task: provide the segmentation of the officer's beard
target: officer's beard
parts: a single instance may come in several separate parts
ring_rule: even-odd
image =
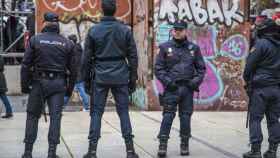
[[[183,38],[179,39],[173,38],[173,39],[177,44],[181,44],[185,42],[186,40],[186,38]]]

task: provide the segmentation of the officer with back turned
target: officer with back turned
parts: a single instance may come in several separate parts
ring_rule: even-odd
[[[77,63],[75,55],[74,51],[73,53],[74,43],[60,35],[58,19],[58,15],[49,12],[44,14],[44,27],[41,33],[32,37],[30,40],[28,47],[24,55],[21,71],[21,85],[23,93],[29,93],[27,108],[27,115],[25,135],[25,150],[22,158],[32,158],[32,153],[33,145],[37,137],[38,127],[38,122],[44,107],[45,102],[47,102],[50,115],[50,124],[48,138],[49,145],[48,154],[48,158],[58,158],[56,151],[57,146],[60,142],[60,133],[62,110],[64,103],[64,95],[71,96],[76,79],[77,74],[76,63]],[[69,76],[68,82],[66,82],[66,76]],[[66,75],[67,70],[71,74]]]
[[[261,151],[261,146],[263,139],[261,124],[262,119],[266,116],[268,132],[269,134],[269,149],[263,154],[264,158],[276,158],[278,144],[280,143],[280,125],[279,121],[280,115],[280,55],[279,51],[280,47],[280,30],[279,21],[279,17],[278,20],[266,19],[256,26],[258,39],[256,41],[254,46],[252,47],[248,57],[247,56],[246,64],[243,77],[245,81],[250,102],[248,109],[250,113],[249,126],[250,141],[251,147],[251,151],[243,154],[243,158],[262,158]]]

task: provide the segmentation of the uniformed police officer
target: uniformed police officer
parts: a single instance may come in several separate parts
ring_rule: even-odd
[[[125,141],[127,153],[127,158],[138,158],[138,156],[135,152],[133,142],[133,138],[128,106],[129,104],[129,94],[135,91],[137,76],[138,59],[136,46],[131,29],[117,20],[114,16],[116,9],[116,0],[102,0],[102,9],[105,16],[102,18],[100,23],[94,26],[89,30],[85,44],[85,56],[84,64],[86,68],[82,69],[89,73],[92,68],[95,74],[93,81],[93,105],[91,105],[91,120],[89,136],[89,148],[88,152],[83,158],[96,158],[96,150],[98,141],[100,137],[101,120],[106,102],[107,96],[110,89],[116,101],[117,112],[120,118],[122,135]],[[85,82],[91,82],[91,80],[88,73],[85,74]]]
[[[186,35],[187,23],[183,21],[178,21],[174,23],[174,28],[172,31],[173,39],[167,42],[160,45],[160,51],[156,59],[155,70],[155,74],[158,79],[162,82],[165,88],[165,92],[160,96],[160,102],[163,107],[163,119],[161,124],[160,131],[158,137],[160,142],[158,154],[159,157],[165,157],[167,152],[167,144],[173,120],[176,114],[177,106],[179,106],[180,127],[181,147],[181,155],[189,155],[189,139],[191,136],[191,118],[193,111],[193,93],[198,90],[200,84],[202,83],[206,70],[205,64],[199,48],[198,46],[188,41]]]
[[[59,158],[56,154],[56,148],[60,141],[61,114],[64,101],[64,95],[71,96],[77,74],[75,53],[73,51],[74,44],[69,40],[59,34],[59,30],[58,15],[49,12],[44,15],[44,27],[41,33],[31,38],[23,59],[21,71],[21,84],[23,93],[29,93],[27,109],[27,115],[25,137],[24,141],[25,143],[25,150],[22,158],[32,158],[32,148],[37,136],[38,128],[38,121],[44,108],[45,101],[47,102],[50,115],[50,125],[48,137],[49,145],[48,158]],[[66,71],[70,72],[68,85],[66,83]]]
[[[280,27],[276,22],[271,19],[265,19],[261,24],[257,25],[257,30],[258,38],[248,57],[244,73],[244,79],[248,88],[248,95],[250,99],[249,111],[250,111],[249,131],[250,135],[251,150],[243,155],[244,158],[261,158],[261,144],[263,140],[262,130],[261,126],[261,122],[265,114],[267,121],[267,125],[269,136],[269,149],[263,154],[264,158],[276,158],[277,148],[280,141],[280,125],[279,121],[280,115],[280,55],[279,51],[280,47],[280,32],[279,34]]]

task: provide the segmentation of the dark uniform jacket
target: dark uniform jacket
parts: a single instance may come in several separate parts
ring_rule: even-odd
[[[160,45],[160,51],[156,59],[155,70],[155,75],[163,84],[166,87],[171,84],[179,81],[186,81],[194,90],[197,89],[202,82],[206,71],[206,66],[200,51],[200,48],[196,45],[192,43],[187,40],[181,43],[179,43],[174,40],[171,40],[167,42]]]
[[[58,26],[51,26],[44,28],[42,33],[32,37],[27,48],[23,59],[21,71],[21,85],[23,89],[27,89],[31,85],[33,80],[37,80],[37,76],[38,72],[49,72],[65,76],[67,71],[70,71],[69,83],[66,88],[67,88],[66,95],[71,95],[76,80],[77,74],[77,57],[74,56],[78,53],[74,53],[74,43],[59,34]],[[45,89],[45,93],[49,95],[53,93],[65,91],[65,87],[66,85],[65,80],[58,79],[56,80],[41,80],[43,88]]]
[[[257,40],[248,57],[247,56],[246,64],[244,72],[244,76],[243,76],[246,83],[252,83],[253,86],[257,87],[261,87],[279,84],[280,82],[280,51],[279,53],[280,45],[280,38],[270,37],[264,37]]]
[[[100,23],[92,27],[89,31],[86,39],[85,46],[85,57],[83,62],[84,66],[84,71],[88,71],[93,68],[95,74],[94,81],[95,83],[104,84],[111,84],[115,85],[124,84],[128,84],[129,80],[136,80],[137,78],[138,59],[137,54],[137,50],[132,31],[125,25],[118,21],[113,17],[103,17]],[[94,64],[92,65],[91,61],[94,61]],[[87,78],[87,75],[84,76]]]

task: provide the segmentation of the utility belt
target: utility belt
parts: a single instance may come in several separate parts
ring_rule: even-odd
[[[190,80],[179,80],[175,82],[177,84],[175,85],[182,86],[189,86],[189,84]]]
[[[103,58],[97,57],[94,59],[97,61],[103,62],[112,61],[125,61],[126,59],[127,58],[120,56],[122,57],[101,57]]]
[[[43,71],[36,71],[34,74],[34,79],[45,79],[49,80],[60,79],[65,79],[66,75],[64,72],[59,72]]]

